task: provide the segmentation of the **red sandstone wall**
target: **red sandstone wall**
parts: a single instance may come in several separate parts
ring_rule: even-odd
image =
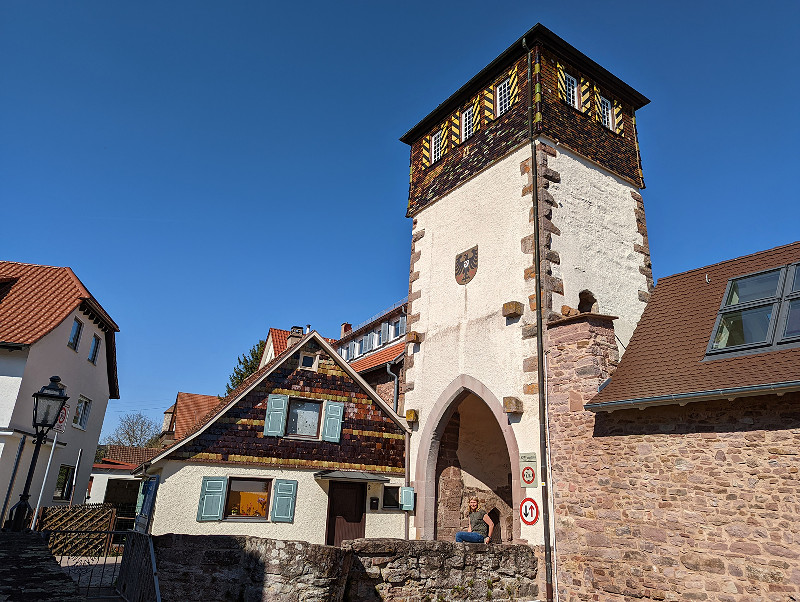
[[[613,331],[601,319],[588,320],[549,328],[550,416],[557,541],[557,571],[561,600],[704,600],[726,602],[750,600],[800,600],[800,483],[798,461],[800,454],[800,394],[757,397],[630,410],[598,415],[582,410],[613,361]]]

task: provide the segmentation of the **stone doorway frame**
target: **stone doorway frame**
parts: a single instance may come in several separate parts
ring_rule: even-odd
[[[462,400],[471,393],[480,398],[492,412],[503,435],[509,456],[512,480],[513,519],[512,534],[514,543],[526,543],[520,539],[521,529],[520,519],[516,510],[524,497],[520,482],[519,449],[514,432],[501,403],[494,394],[478,380],[471,376],[462,374],[454,379],[441,394],[432,409],[420,434],[420,443],[416,461],[414,487],[417,494],[417,509],[415,519],[418,539],[431,540],[435,538],[435,521],[436,491],[435,482],[436,468],[442,435],[451,417]]]

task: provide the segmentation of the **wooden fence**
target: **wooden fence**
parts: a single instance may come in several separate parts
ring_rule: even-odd
[[[39,518],[37,522],[37,530],[41,531],[108,532],[113,529],[116,515],[116,510],[112,504],[86,504],[73,506],[54,506],[41,508]],[[92,537],[83,537],[78,540],[74,537],[54,537],[49,540],[50,549],[54,555],[66,554],[68,549],[70,555],[87,556],[104,556],[109,554],[113,542],[111,536],[103,534]],[[77,541],[81,542],[76,549]]]

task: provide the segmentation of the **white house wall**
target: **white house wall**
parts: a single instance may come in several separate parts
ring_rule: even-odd
[[[33,393],[49,383],[50,376],[58,375],[66,388],[70,409],[65,433],[58,435],[58,445],[55,452],[42,499],[43,506],[69,503],[52,500],[60,465],[76,466],[79,450],[83,449],[75,487],[74,502],[83,503],[109,396],[104,333],[97,328],[86,315],[76,310],[53,330],[30,347],[15,405],[8,426],[32,433]],[[19,440],[17,436],[5,440],[0,459],[0,495],[4,496],[8,487],[13,461]],[[50,448],[44,445],[40,454],[31,488],[31,503],[34,507],[40,493]],[[22,490],[29,466],[33,445],[29,436],[12,495],[12,504],[17,501]],[[87,397],[92,403],[86,431],[72,425],[72,421],[80,394]],[[67,346],[75,316],[84,324],[77,352]],[[96,365],[88,361],[92,338],[95,334],[101,338],[101,346]],[[52,438],[54,430],[48,436]]]
[[[328,481],[313,479],[314,470],[266,470],[259,468],[242,466],[191,464],[167,460],[162,468],[151,530],[154,535],[167,533],[233,535],[249,535],[275,539],[307,541],[311,543],[325,544],[328,502]],[[298,485],[294,519],[293,523],[258,522],[234,519],[200,522],[196,520],[203,476],[226,477],[249,477],[297,480]],[[384,510],[372,511],[368,509],[369,497],[382,497],[382,487],[378,484],[370,484],[367,494],[367,506],[365,522],[366,537],[404,537],[404,512],[399,510]],[[403,479],[395,477],[390,479],[390,485],[403,486]]]

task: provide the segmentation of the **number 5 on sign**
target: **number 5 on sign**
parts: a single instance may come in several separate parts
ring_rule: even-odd
[[[528,525],[534,525],[538,521],[539,515],[539,509],[537,503],[531,498],[525,498],[520,505],[520,517],[523,522]]]

